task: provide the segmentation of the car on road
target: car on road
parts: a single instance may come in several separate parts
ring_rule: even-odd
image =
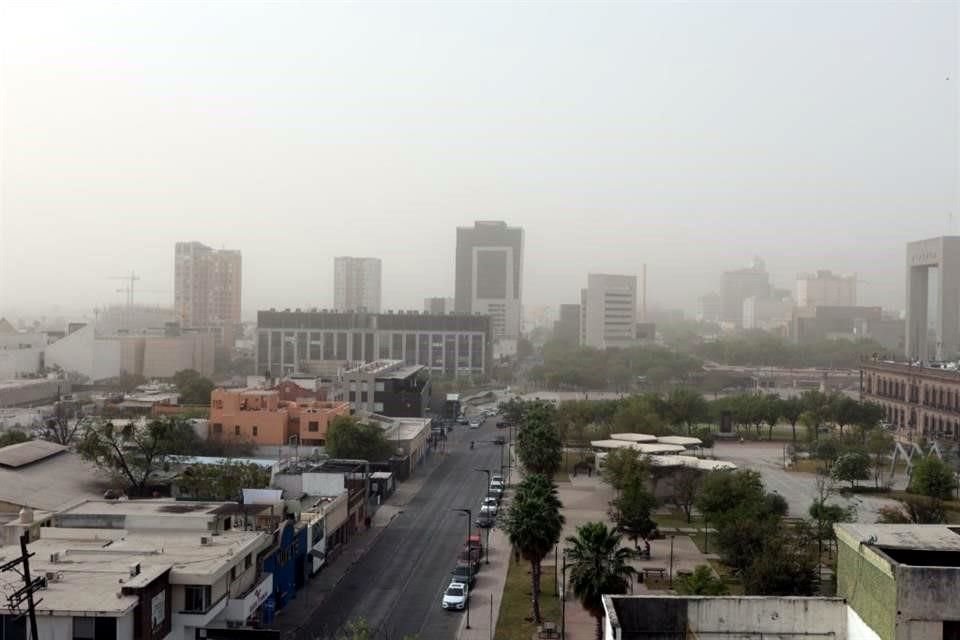
[[[498,507],[503,497],[502,492],[499,492],[492,489],[488,491],[486,498],[493,498],[497,501]]]
[[[457,563],[458,566],[470,566],[475,574],[479,572],[480,568],[481,552],[477,549],[468,549],[464,548],[458,556]]]
[[[465,425],[469,423],[469,421],[466,416],[459,416],[456,421],[458,424]]]
[[[463,610],[466,606],[469,595],[469,587],[463,583],[455,581],[451,581],[444,593],[442,600],[442,608],[448,610]]]
[[[476,578],[476,572],[468,565],[458,565],[451,573],[453,582],[458,582],[467,585],[469,589],[474,586]]]
[[[496,445],[502,445],[506,444],[506,439],[502,436],[497,436],[493,439],[493,443]]]
[[[494,526],[496,522],[495,518],[492,514],[486,513],[481,513],[477,519],[476,518],[475,525],[479,528],[490,528]]]
[[[498,473],[499,474],[493,474],[491,477],[491,482],[498,482],[503,483],[503,475]]]
[[[487,513],[495,516],[498,511],[498,500],[495,498],[488,497],[484,499],[480,509],[480,514]]]
[[[471,420],[468,426],[472,429],[477,429],[481,427],[482,423],[482,421]]]
[[[491,481],[489,485],[489,491],[495,491],[501,494],[505,491],[505,484],[501,481]]]

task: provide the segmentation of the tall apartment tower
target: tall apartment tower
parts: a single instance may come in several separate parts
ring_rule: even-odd
[[[581,301],[580,344],[600,349],[612,347],[628,347],[637,341],[637,276],[598,274],[588,274],[587,288],[581,290]]]
[[[724,272],[721,281],[720,304],[720,321],[730,323],[738,327],[743,325],[743,303],[749,297],[768,298],[771,293],[770,277],[762,260],[755,257],[750,267]]]
[[[449,297],[429,297],[424,299],[424,312],[430,314],[439,315],[453,313],[455,308],[454,299]]]
[[[242,264],[240,250],[215,250],[199,242],[178,242],[175,246],[175,262],[174,307],[177,318],[183,328],[208,331],[217,335],[218,345],[230,348],[238,335],[241,322]]]
[[[796,283],[796,298],[798,307],[837,306],[853,307],[857,305],[857,277],[853,275],[843,275],[835,274],[828,270],[819,270],[813,274],[799,274]]]
[[[522,282],[524,231],[518,227],[509,227],[504,221],[476,221],[473,227],[458,227],[457,234],[455,280],[455,310],[460,313],[480,313],[491,317],[493,337],[495,341],[515,341],[520,337],[522,310]]]
[[[337,311],[345,312],[352,311],[365,311],[371,313],[379,313],[381,308],[381,260],[377,258],[349,257],[336,257],[334,267],[334,306]]]

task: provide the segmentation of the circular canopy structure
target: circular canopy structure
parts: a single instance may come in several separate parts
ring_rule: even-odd
[[[702,442],[699,438],[682,436],[663,436],[658,438],[657,437],[657,442],[664,444],[677,445],[684,447],[692,447],[701,446]]]
[[[608,440],[601,440],[591,441],[590,443],[593,448],[600,449],[606,449],[608,450],[626,448],[635,448],[635,443],[623,440],[606,439]]]
[[[656,455],[661,455],[676,454],[687,450],[683,446],[668,444],[654,443],[652,444],[635,444],[633,445],[636,449],[645,454]]]
[[[738,469],[737,465],[729,461],[709,460],[699,459],[699,468],[706,471],[733,470]]]
[[[631,433],[617,433],[609,435],[612,440],[619,440],[640,443],[654,443],[658,441],[658,437],[649,434]]]

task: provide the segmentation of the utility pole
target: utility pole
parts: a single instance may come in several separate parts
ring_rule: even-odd
[[[30,624],[32,640],[39,640],[35,611],[36,605],[43,600],[34,601],[33,594],[45,586],[44,578],[31,578],[28,559],[35,554],[28,552],[27,546],[28,542],[28,533],[23,533],[20,538],[21,556],[13,559],[0,566],[0,572],[13,571],[21,575],[23,579],[24,586],[11,593],[7,597],[8,607],[12,610],[19,611],[21,603],[27,601],[27,612]]]

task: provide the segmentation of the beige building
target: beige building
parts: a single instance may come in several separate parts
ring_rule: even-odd
[[[860,399],[878,404],[884,409],[886,421],[905,437],[916,438],[923,437],[960,441],[960,371],[878,360],[861,365]]]
[[[633,346],[637,339],[637,277],[628,275],[589,274],[587,288],[581,290],[581,301],[580,344],[598,349]]]
[[[241,252],[234,250],[215,250],[199,242],[177,242],[175,249],[175,267],[174,306],[178,321],[185,329],[201,329],[215,334],[222,345],[232,348],[234,340],[240,335],[241,314],[242,270]]]
[[[857,275],[843,275],[835,274],[828,270],[819,270],[815,273],[799,274],[796,281],[796,298],[798,306],[803,307],[829,306],[852,307],[857,305]]]

